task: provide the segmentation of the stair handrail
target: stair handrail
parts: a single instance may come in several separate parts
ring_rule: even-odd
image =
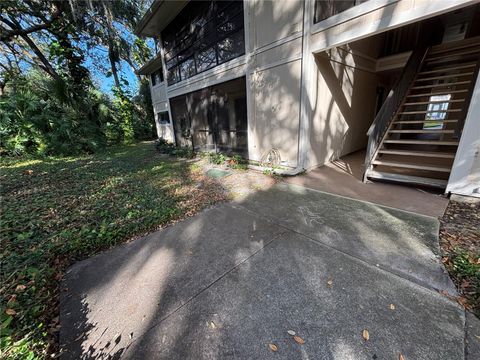
[[[415,79],[427,52],[429,46],[422,46],[413,51],[408,60],[400,76],[395,85],[390,91],[388,95],[367,132],[368,142],[366,151],[365,164],[364,180],[365,182],[368,170],[370,170],[374,156],[380,146],[381,141],[391,122],[394,118],[400,107],[411,85]]]

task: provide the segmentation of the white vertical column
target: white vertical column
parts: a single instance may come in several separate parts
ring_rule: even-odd
[[[480,76],[478,76],[476,82],[472,95],[462,134],[446,189],[447,194],[449,192],[457,194],[480,197]]]
[[[298,148],[298,160],[297,167],[306,168],[308,165],[308,152],[311,150],[309,136],[310,124],[312,113],[312,107],[311,109],[314,80],[314,58],[310,50],[310,30],[313,23],[314,4],[314,0],[306,0],[304,3],[303,39],[302,58],[301,83],[300,112]]]
[[[254,0],[244,0],[244,21],[245,45],[246,67],[245,65],[246,86],[247,114],[247,128],[248,150],[248,158],[252,160],[259,160],[258,158],[256,146],[255,125],[255,103],[253,91],[254,91],[253,87],[254,85],[252,77],[254,76],[254,57],[253,53],[254,47],[254,25],[252,22],[253,7],[255,6]]]

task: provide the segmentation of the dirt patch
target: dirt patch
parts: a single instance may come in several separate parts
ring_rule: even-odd
[[[443,261],[462,297],[460,303],[480,317],[480,199],[476,199],[456,196],[451,199],[444,215],[440,220],[440,244],[442,249]]]
[[[250,195],[258,191],[262,191],[268,189],[280,180],[270,175],[266,175],[260,172],[249,169],[234,169],[226,165],[216,165],[210,164],[207,160],[203,159],[198,162],[198,164],[205,174],[212,173],[213,170],[220,171],[227,173],[227,175],[215,177],[214,180],[224,188],[226,197],[230,200],[235,201],[240,201],[246,198]]]

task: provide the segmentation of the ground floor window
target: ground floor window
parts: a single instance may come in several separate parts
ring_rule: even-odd
[[[199,151],[219,151],[229,153],[237,153],[246,157],[248,153],[247,118],[246,89],[245,77],[219,84],[177,97],[170,100],[173,123],[177,144],[185,146],[192,146]]]
[[[170,119],[168,111],[165,111],[157,113],[157,119],[159,124],[164,125],[170,124]]]

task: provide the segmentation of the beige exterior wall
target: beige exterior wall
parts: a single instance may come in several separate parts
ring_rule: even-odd
[[[250,6],[252,7],[250,12],[254,25],[251,33],[252,43],[255,49],[272,43],[287,37],[291,35],[302,31],[303,13],[303,1],[295,0],[280,1],[264,0],[252,0]]]
[[[169,108],[168,101],[164,100],[165,101],[161,101],[153,103],[154,113],[157,133],[158,137],[166,140],[171,142],[175,142],[175,139],[173,129],[173,125],[170,120],[170,124],[160,124],[158,116],[158,113],[163,112],[169,112]]]
[[[299,128],[301,73],[303,1],[280,1],[256,0],[249,3],[250,8],[248,20],[250,52],[247,73],[247,84],[251,92],[249,104],[249,157],[254,160],[259,160],[272,149],[278,149],[283,165],[297,167],[298,153],[298,132]]]
[[[367,142],[366,133],[375,113],[377,77],[374,73],[377,63],[368,60],[378,58],[378,47],[374,35],[402,26],[479,2],[478,0],[371,0],[334,16],[316,24],[309,23],[310,29],[306,30],[305,36],[307,44],[303,59],[305,66],[303,74],[305,94],[303,98],[300,132],[300,142],[302,150],[306,154],[300,165],[307,169],[324,164],[341,156],[363,148]],[[327,50],[331,60],[318,56]],[[335,49],[339,47],[348,48],[349,54]],[[313,9],[314,0],[307,0],[307,5]],[[472,149],[471,143],[467,148]]]
[[[309,141],[310,148],[307,158],[307,168],[315,167],[336,159],[344,155],[364,148],[367,143],[366,133],[374,118],[375,114],[377,76],[374,72],[376,63],[374,58],[377,51],[377,45],[370,39],[332,49],[317,55],[315,60],[316,70],[314,79],[315,87],[313,94],[312,112]]]
[[[363,148],[367,141],[366,133],[373,119],[375,110],[377,78],[375,72],[378,44],[371,40],[372,35],[478,2],[477,0],[371,0],[313,25],[313,0],[288,0],[282,1],[260,0],[244,0],[246,55],[207,71],[185,81],[163,89],[151,89],[156,107],[164,102],[164,97],[169,98],[246,75],[247,91],[249,159],[260,160],[263,155],[273,148],[278,149],[285,166],[309,168],[320,165],[345,154]],[[329,49],[329,59],[318,57],[319,53]],[[157,126],[162,135],[167,130]],[[340,46],[346,50],[333,49]]]
[[[297,163],[298,145],[300,84],[301,61],[297,60],[292,62],[273,67],[269,69],[257,72],[253,76],[252,83],[254,116],[249,123],[253,136],[252,153],[257,161],[271,149],[277,149],[285,165],[294,167]]]

